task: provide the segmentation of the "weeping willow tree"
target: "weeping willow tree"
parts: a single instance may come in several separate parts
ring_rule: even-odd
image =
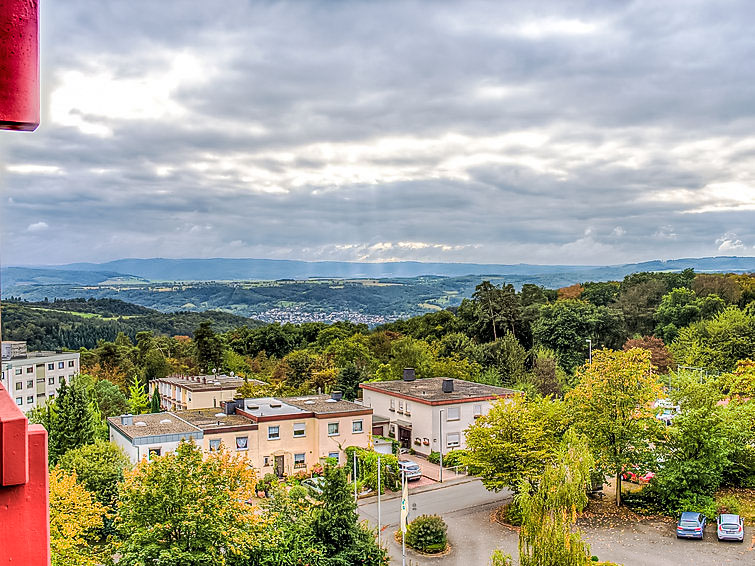
[[[589,545],[581,540],[581,533],[572,531],[577,512],[582,510],[587,504],[587,488],[590,482],[590,473],[594,462],[585,438],[569,430],[564,437],[554,463],[547,466],[536,490],[531,484],[522,485],[516,500],[522,511],[523,520],[519,540],[520,566],[580,566],[589,564],[591,558]]]

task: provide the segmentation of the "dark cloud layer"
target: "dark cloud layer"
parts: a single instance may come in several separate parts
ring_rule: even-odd
[[[3,259],[6,264],[53,263],[133,257],[266,257],[307,259],[578,263],[605,263],[704,255],[753,255],[755,243],[755,37],[755,10],[750,2],[435,2],[114,2],[72,1],[43,4],[44,122],[37,133],[0,136]]]

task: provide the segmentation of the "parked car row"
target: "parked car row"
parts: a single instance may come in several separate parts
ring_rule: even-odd
[[[736,514],[722,514],[717,517],[717,537],[719,541],[726,540],[730,540],[744,542],[744,527],[743,518]],[[683,512],[678,522],[676,533],[678,538],[684,538],[703,539],[706,522],[706,518],[703,514],[695,512]]]

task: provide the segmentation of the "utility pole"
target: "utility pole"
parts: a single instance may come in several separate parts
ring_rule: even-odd
[[[354,496],[355,502],[358,502],[357,487],[357,459],[356,448],[353,453],[353,474],[354,492]]]
[[[587,344],[588,342],[589,352],[589,364],[592,365],[592,343],[591,339],[586,339]]]
[[[439,483],[442,483],[443,479],[443,450],[444,444],[443,439],[442,424],[444,415],[444,411],[442,408],[439,413],[439,444],[440,442],[439,450],[440,454],[439,463],[440,467],[439,478]]]
[[[378,451],[378,460],[377,483],[377,510],[378,532],[378,545],[381,541],[381,455]]]

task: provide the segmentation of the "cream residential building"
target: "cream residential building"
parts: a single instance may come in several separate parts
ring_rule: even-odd
[[[160,379],[152,380],[149,385],[149,393],[151,397],[156,387],[159,393],[162,408],[169,411],[214,408],[220,408],[224,402],[233,400],[238,390],[247,380],[236,376],[222,374],[214,375],[184,376],[171,376]],[[265,385],[265,383],[258,380],[249,380],[248,381],[258,385]]]
[[[344,400],[337,393],[331,396],[317,395],[286,398],[255,398],[224,402],[223,407],[170,412],[147,415],[113,417],[108,419],[111,440],[124,448],[134,463],[153,454],[163,454],[174,450],[182,439],[192,439],[207,453],[219,450],[222,445],[227,450],[248,459],[261,477],[268,472],[282,476],[310,470],[316,464],[330,457],[344,464],[344,449],[351,446],[369,448],[371,439],[372,409]]]
[[[466,448],[464,432],[477,418],[488,413],[494,402],[499,399],[510,399],[522,392],[516,390],[471,382],[465,380],[445,378],[433,378],[415,379],[414,370],[405,370],[403,380],[362,383],[364,405],[374,410],[375,423],[386,423],[373,426],[373,433],[394,438],[405,448],[411,448],[423,455],[441,451],[445,454],[450,450]]]
[[[80,373],[80,356],[79,352],[27,351],[26,342],[2,342],[2,359],[0,363],[0,382],[14,399],[16,404],[22,411],[27,412],[36,407],[44,405],[48,399],[54,399],[64,378],[69,382],[76,374]]]

